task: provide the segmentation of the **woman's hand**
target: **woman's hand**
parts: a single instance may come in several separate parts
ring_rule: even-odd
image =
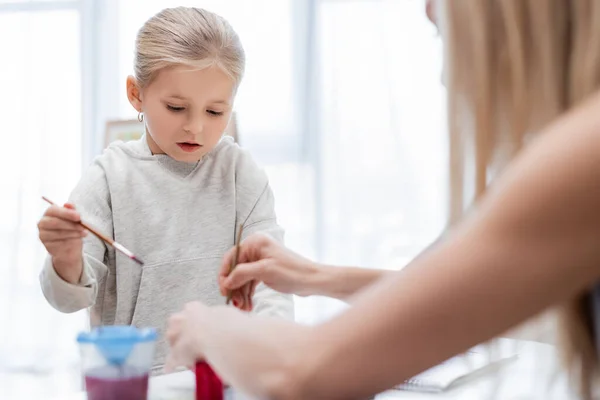
[[[203,315],[200,311],[203,306],[199,303],[195,302],[186,304],[183,310],[173,315],[169,319],[166,334],[166,338],[170,346],[170,353],[165,364],[165,369],[169,372],[180,366],[184,366],[192,370],[196,362],[203,359],[200,341],[200,334],[202,330],[202,319]]]
[[[308,365],[299,358],[311,353],[306,350],[311,337],[312,328],[297,325],[291,322],[249,315],[229,307],[209,307],[197,302],[187,303],[182,311],[174,315],[169,319],[166,336],[170,345],[170,349],[165,368],[170,371],[179,366],[193,367],[198,360],[206,360],[222,379],[243,392],[260,397],[272,397],[283,390],[291,390],[293,384],[300,381],[300,370]]]
[[[288,249],[267,235],[258,233],[250,236],[241,243],[238,258],[238,264],[233,271],[229,273],[231,263],[235,253],[235,248],[231,249],[224,257],[219,276],[219,284],[222,295],[226,295],[229,291],[233,291],[234,304],[239,308],[245,310],[250,310],[252,306],[251,299],[257,284],[262,281],[268,286],[276,291],[304,296],[313,294],[312,281],[316,276],[319,269],[316,264]]]

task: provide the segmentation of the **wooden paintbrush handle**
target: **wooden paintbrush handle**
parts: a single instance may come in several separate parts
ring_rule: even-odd
[[[114,241],[109,237],[101,233],[86,223],[82,221],[80,221],[80,225],[95,235],[102,240],[106,242],[110,245],[113,245]]]
[[[230,265],[229,271],[228,275],[232,273],[238,263],[240,248],[241,239],[243,230],[243,224],[240,224],[237,234],[235,246],[235,249],[234,256]],[[230,291],[227,295],[226,304],[229,304],[232,298],[233,292],[234,291]]]

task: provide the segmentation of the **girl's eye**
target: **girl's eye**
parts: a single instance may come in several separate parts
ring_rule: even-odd
[[[223,112],[219,112],[211,110],[207,110],[208,113],[215,116],[219,116],[223,115]]]
[[[167,108],[171,111],[175,112],[179,112],[185,110],[185,108],[183,107],[179,107],[175,106],[167,105]]]

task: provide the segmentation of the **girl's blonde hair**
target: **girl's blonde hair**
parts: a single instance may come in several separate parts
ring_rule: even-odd
[[[161,69],[177,65],[189,66],[194,69],[203,69],[214,65],[219,67],[233,79],[237,88],[243,76],[245,65],[245,54],[240,39],[229,23],[223,18],[211,12],[198,8],[178,7],[165,9],[148,20],[138,32],[135,45],[134,71],[137,82],[142,87],[149,85]]]
[[[451,223],[457,221],[463,213],[465,187],[474,187],[476,200],[484,191],[489,180],[490,169],[496,164],[500,153],[506,162],[522,148],[528,135],[536,132],[547,123],[575,105],[600,88],[600,0],[441,0],[445,9],[441,23],[446,44],[447,80],[449,96]],[[578,375],[583,397],[590,398],[594,377],[598,369],[598,358],[588,306],[589,293],[584,293],[561,309],[562,338],[566,364],[571,372]],[[469,167],[474,173],[471,181],[467,182]],[[475,154],[470,165],[466,154]]]

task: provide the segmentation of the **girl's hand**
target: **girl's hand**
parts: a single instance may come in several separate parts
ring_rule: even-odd
[[[81,219],[80,215],[72,204],[67,203],[62,207],[53,205],[48,208],[41,219],[38,224],[39,238],[52,258],[53,265],[57,273],[66,281],[75,284],[79,281],[82,272],[83,264],[83,238],[87,235],[87,231],[78,223]]]

